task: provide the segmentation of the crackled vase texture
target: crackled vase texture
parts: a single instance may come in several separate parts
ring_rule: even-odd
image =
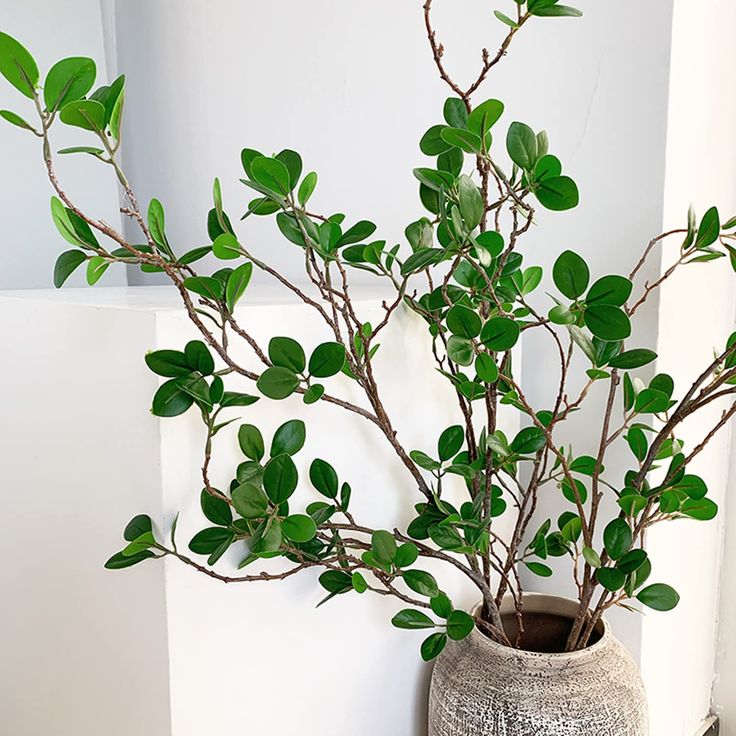
[[[449,643],[436,663],[431,680],[429,711],[429,736],[645,736],[649,734],[645,693],[638,668],[625,648],[613,636],[607,623],[601,621],[592,644],[584,650],[572,653],[551,653],[569,629],[576,604],[566,599],[537,594],[527,594],[524,599],[525,630],[524,646],[537,651],[522,651],[498,645],[476,630],[463,641]],[[507,630],[513,626],[513,618],[506,607],[502,611]]]

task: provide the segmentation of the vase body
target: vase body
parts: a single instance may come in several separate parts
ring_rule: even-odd
[[[561,654],[517,650],[497,644],[476,630],[461,642],[450,642],[436,662],[431,681],[429,709],[429,736],[649,736],[645,691],[638,668],[625,648],[613,636],[607,623],[602,620],[596,633],[597,641],[582,651]],[[524,613],[532,622],[535,612],[552,619],[568,630],[578,603],[566,599],[540,594],[526,594],[524,598]]]

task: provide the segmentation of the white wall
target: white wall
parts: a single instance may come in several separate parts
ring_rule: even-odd
[[[0,272],[0,289],[51,287],[55,258],[70,247],[59,235],[51,219],[49,205],[52,189],[46,178],[39,138],[0,119],[0,197],[2,216],[0,223],[0,253],[2,257]],[[69,56],[90,56],[97,61],[99,83],[107,82],[99,0],[3,0],[0,30],[18,39],[36,58],[42,77],[56,61]],[[118,227],[120,222],[116,189],[110,169],[85,155],[59,157],[58,170],[59,177],[68,194],[89,212]],[[32,103],[0,76],[0,108],[15,111],[32,123],[35,110]],[[91,145],[89,133],[57,123],[52,132],[54,150],[74,145]],[[99,284],[111,285],[124,283],[124,275],[120,269],[110,269]],[[84,284],[84,269],[80,268],[69,280],[68,284]]]

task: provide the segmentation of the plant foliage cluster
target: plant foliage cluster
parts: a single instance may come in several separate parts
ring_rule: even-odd
[[[215,179],[206,227],[210,242],[183,249],[169,241],[163,204],[155,198],[141,208],[119,162],[125,78],[95,88],[96,64],[89,58],[62,59],[42,78],[31,54],[10,36],[0,33],[0,73],[33,105],[34,122],[5,109],[0,117],[42,140],[44,163],[55,191],[50,212],[61,236],[71,247],[57,259],[53,280],[58,288],[82,265],[94,285],[112,264],[135,264],[147,273],[164,272],[178,291],[201,337],[180,349],[157,350],[144,357],[149,368],[163,379],[151,403],[155,416],[172,417],[194,410],[203,422],[205,439],[201,502],[204,526],[189,542],[187,555],[178,548],[174,525],[167,539],[157,534],[148,516],[136,516],[124,530],[125,547],[106,562],[109,569],[125,568],[152,558],[173,557],[203,573],[225,581],[277,580],[316,567],[326,598],[370,592],[397,597],[405,606],[392,620],[397,628],[430,630],[420,650],[427,661],[477,628],[510,646],[498,609],[505,595],[513,596],[518,617],[524,611],[520,567],[540,577],[552,576],[549,558],[568,557],[581,602],[566,649],[584,648],[600,616],[611,606],[643,605],[666,612],[679,602],[675,590],[655,577],[643,542],[647,528],[678,519],[710,520],[718,511],[702,478],[690,470],[693,459],[736,410],[732,402],[701,445],[687,449],[677,435],[681,422],[712,401],[733,399],[736,381],[736,334],[726,338],[691,386],[677,388],[667,372],[644,378],[656,352],[630,342],[632,320],[650,295],[679,267],[727,257],[736,265],[736,218],[723,223],[716,209],[652,240],[629,275],[593,274],[583,254],[565,249],[554,262],[548,309],[535,308],[544,271],[526,259],[519,243],[534,222],[538,207],[560,213],[578,206],[580,194],[545,132],[508,119],[503,102],[492,98],[475,104],[473,96],[524,25],[581,13],[554,0],[515,0],[511,13],[495,12],[506,34],[497,55],[484,50],[479,76],[463,88],[448,75],[426,0],[423,10],[434,63],[452,93],[418,145],[426,161],[414,170],[425,215],[407,225],[404,244],[387,244],[370,220],[350,221],[342,214],[315,214],[309,205],[319,179],[292,149],[269,155],[246,147],[241,153],[247,217],[272,217],[285,242],[303,258],[310,288],[297,286],[249,251],[225,209],[219,181]],[[307,478],[300,478],[294,458],[305,446],[306,426],[300,419],[286,422],[269,438],[258,427],[256,402],[297,396],[306,404],[326,402],[376,425],[403,465],[416,495],[415,516],[406,529],[376,529],[352,516],[350,479],[341,478],[330,459],[312,458]],[[409,310],[426,323],[433,350],[426,358],[441,372],[457,402],[458,424],[442,429],[423,448],[405,448],[381,399],[373,364],[394,357],[378,353],[380,337],[398,310]],[[124,193],[123,214],[137,223],[141,240],[132,241],[76,206],[57,179],[49,132],[56,123],[77,128],[90,140],[58,154],[89,156],[112,168]],[[303,345],[295,335],[277,335],[261,346],[241,323],[237,305],[246,297],[254,268],[263,271],[310,306],[325,322],[325,339],[316,346]],[[545,332],[559,357],[559,388],[549,406],[532,407],[513,369],[514,348],[528,331]],[[606,395],[596,456],[580,455],[564,441],[564,424],[593,391]],[[350,276],[355,269],[368,272],[395,292],[379,324],[363,321],[349,295]],[[477,587],[484,604],[476,617],[457,608],[422,564],[430,559],[445,562]],[[208,471],[219,431],[245,414],[237,434],[243,457],[226,488],[214,488]],[[639,284],[641,268],[664,240],[680,239],[675,262],[656,282]],[[567,508],[558,519],[538,519],[535,511],[541,494],[558,494]],[[607,451],[621,441],[629,447],[628,468],[622,475],[606,471]],[[241,573],[229,577],[212,568],[233,545],[243,550]],[[507,437],[496,424],[501,406],[520,412],[523,429]],[[356,405],[339,396],[339,374],[359,385],[364,401]],[[571,395],[567,379],[575,365],[584,365],[588,378],[579,394]],[[229,345],[243,339],[252,349],[254,366],[240,365]],[[291,500],[300,482],[312,488],[314,500],[303,509]],[[198,273],[194,264],[210,254],[224,263],[212,274]],[[442,492],[452,484],[464,485],[467,500],[454,506]],[[286,560],[286,569],[248,573],[252,567],[276,557]],[[511,519],[513,534],[504,540],[495,532],[498,518]],[[614,499],[616,512],[609,515],[603,497]]]

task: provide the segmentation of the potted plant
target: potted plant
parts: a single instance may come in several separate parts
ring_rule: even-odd
[[[386,245],[371,221],[347,222],[341,214],[317,214],[308,206],[318,175],[304,172],[300,155],[287,149],[272,157],[246,147],[241,154],[248,199],[246,217],[273,216],[284,239],[304,261],[308,287],[298,285],[249,252],[236,233],[215,179],[207,226],[211,244],[184,251],[167,239],[163,206],[155,198],[142,209],[119,162],[125,78],[93,90],[96,73],[93,59],[64,58],[41,77],[34,59],[18,41],[0,32],[0,71],[36,111],[34,122],[4,109],[0,117],[39,138],[54,195],[50,211],[60,233],[73,247],[58,257],[53,277],[57,288],[84,263],[92,285],[116,262],[167,275],[202,338],[144,356],[149,369],[165,379],[152,398],[153,414],[170,418],[192,410],[201,417],[205,439],[201,502],[205,525],[181,550],[174,524],[163,537],[145,514],[134,517],[124,529],[125,547],[106,562],[109,569],[127,568],[150,559],[172,558],[218,581],[280,580],[316,567],[326,599],[369,592],[397,598],[401,606],[391,622],[404,630],[426,630],[420,655],[436,662],[430,696],[431,736],[566,734],[641,736],[647,733],[645,698],[636,666],[609,630],[604,615],[613,606],[671,610],[679,601],[675,589],[656,579],[645,548],[645,533],[654,525],[684,518],[707,521],[718,513],[703,480],[689,470],[694,459],[736,411],[736,333],[725,339],[692,385],[679,387],[662,371],[646,382],[638,371],[658,359],[655,351],[629,342],[632,321],[654,291],[680,267],[727,257],[736,265],[736,217],[723,224],[713,207],[698,220],[691,211],[682,227],[654,237],[628,275],[592,274],[583,256],[565,249],[554,263],[550,298],[535,294],[543,278],[542,268],[527,263],[520,247],[539,207],[562,212],[578,205],[579,190],[551,149],[547,135],[519,121],[501,125],[505,105],[495,98],[476,103],[475,95],[526,24],[582,14],[553,0],[515,0],[509,13],[495,12],[506,34],[496,54],[484,50],[478,77],[465,88],[448,75],[431,18],[432,0],[422,7],[434,63],[453,94],[418,145],[428,161],[414,171],[426,216],[406,226],[406,244]],[[352,514],[350,480],[339,478],[329,459],[313,458],[307,475],[316,499],[303,510],[289,502],[301,479],[293,459],[305,443],[305,423],[288,421],[267,441],[257,426],[257,401],[290,398],[309,404],[327,402],[376,426],[404,467],[416,515],[407,528],[379,529]],[[429,431],[424,448],[405,447],[384,404],[373,366],[395,357],[376,353],[381,335],[400,309],[425,322],[432,340],[427,359],[440,371],[457,403],[457,424]],[[50,130],[60,123],[87,131],[96,141],[58,152],[91,156],[111,167],[124,192],[122,214],[136,223],[140,238],[132,240],[78,207],[57,179]],[[263,346],[240,324],[237,310],[255,267],[313,309],[324,322],[325,340],[309,351],[295,335],[277,335]],[[530,330],[545,333],[559,355],[554,402],[543,407],[532,406],[513,368],[513,349]],[[580,455],[565,443],[565,423],[593,391],[606,394],[595,456]],[[244,413],[249,417],[236,433],[244,458],[227,489],[215,488],[209,474],[220,430]],[[364,321],[350,295],[350,275],[359,268],[394,291],[376,325]],[[575,600],[524,592],[520,570],[548,578],[550,557],[567,557],[578,594]],[[479,605],[471,612],[457,608],[421,563],[430,560],[447,565],[478,588]],[[687,448],[677,436],[681,422],[714,401],[729,401],[720,419],[700,444]],[[640,284],[641,268],[664,242],[675,241],[677,261],[654,282]],[[537,518],[540,494],[558,494],[568,507],[557,520]],[[343,399],[329,384],[340,373],[355,383],[364,397],[359,404]],[[621,474],[605,468],[611,446],[628,444],[630,462]],[[500,407],[520,413],[523,429],[508,437],[497,424]],[[217,561],[233,546],[243,549],[242,572],[218,571]],[[209,254],[228,263],[213,274],[199,274],[194,264]],[[575,366],[583,366],[588,377],[580,393],[570,394],[568,378]],[[235,360],[232,343],[243,340],[256,356],[251,366]],[[497,534],[499,519],[510,522],[511,535]],[[465,494],[459,505],[447,497],[452,488]]]

